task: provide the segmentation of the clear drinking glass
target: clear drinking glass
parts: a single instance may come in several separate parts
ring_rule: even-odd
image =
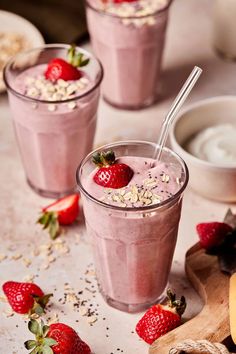
[[[164,148],[162,158],[167,164],[171,164],[178,168],[180,173],[181,186],[178,192],[168,199],[159,204],[137,208],[125,208],[106,204],[90,195],[84,186],[88,177],[94,169],[94,165],[91,159],[94,152],[90,153],[81,163],[77,171],[77,182],[81,193],[87,230],[92,242],[98,283],[101,293],[108,304],[120,310],[131,312],[141,311],[154,303],[161,300],[166,289],[177,237],[178,228],[181,212],[182,196],[188,182],[188,170],[183,160],[176,154],[169,149]],[[156,147],[154,143],[138,141],[129,141],[110,144],[97,149],[96,152],[112,149],[117,157],[127,156],[152,157]]]
[[[160,76],[162,57],[164,47],[169,8],[171,1],[162,9],[148,15],[142,16],[123,17],[103,11],[96,6],[96,0],[86,0],[86,10],[88,27],[93,48],[97,56],[101,61],[104,67],[105,73],[102,89],[104,98],[110,104],[118,108],[133,109],[138,109],[153,104],[157,99],[159,92]]]
[[[89,53],[81,48],[76,49],[90,59],[89,64],[82,69],[85,74],[93,82],[86,92],[69,99],[63,101],[42,100],[25,96],[19,88],[19,81],[16,85],[16,78],[26,70],[40,64],[46,64],[52,59],[57,57],[66,59],[69,45],[53,44],[23,52],[13,57],[4,69],[4,79],[8,92],[10,106],[12,113],[15,132],[28,184],[38,193],[44,196],[56,198],[71,193],[74,189],[76,184],[75,175],[76,169],[83,157],[91,151],[95,132],[97,111],[100,89],[100,85],[103,75],[103,70],[99,61]]]

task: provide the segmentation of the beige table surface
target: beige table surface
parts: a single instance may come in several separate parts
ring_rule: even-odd
[[[42,250],[50,246],[48,237],[35,222],[41,205],[47,204],[47,200],[36,195],[27,185],[15,142],[6,95],[1,95],[0,100],[0,203],[1,231],[0,253],[8,257],[0,263],[0,283],[10,279],[20,281],[28,277],[35,276],[35,280],[45,291],[54,292],[53,304],[48,315],[55,320],[57,313],[59,320],[73,326],[90,345],[95,354],[109,354],[113,353],[140,354],[147,353],[148,345],[140,340],[134,331],[135,325],[141,314],[132,315],[123,313],[107,306],[97,291],[96,284],[93,273],[92,254],[82,218],[77,226],[73,227],[60,238],[64,244],[55,243],[53,247],[51,261],[48,268],[48,258]],[[101,100],[98,117],[98,125],[95,145],[112,141],[116,139],[138,139],[156,141],[162,119],[179,88],[194,65],[202,66],[204,72],[188,103],[207,97],[226,94],[236,94],[236,64],[223,61],[216,56],[212,48],[211,39],[212,15],[213,0],[175,0],[171,11],[164,62],[162,99],[158,104],[148,109],[138,112],[119,111],[108,106]],[[184,292],[188,302],[185,319],[191,318],[201,307],[201,303],[185,277],[184,270],[184,256],[187,249],[198,240],[194,229],[197,222],[211,220],[221,220],[229,205],[212,202],[202,198],[188,188],[185,195],[178,240],[169,282],[179,294]],[[25,353],[23,342],[31,337],[27,332],[26,319],[17,314],[8,318],[6,314],[7,304],[0,302],[0,354]],[[97,320],[92,325],[88,322],[92,317],[82,316],[73,302],[79,302],[72,294],[80,292],[79,300],[85,300],[85,308],[89,307],[94,314],[91,320]],[[41,244],[41,255],[34,255],[34,249]],[[67,301],[63,305],[64,293],[73,293],[65,297]],[[15,260],[11,257],[16,258],[21,255],[21,259]]]

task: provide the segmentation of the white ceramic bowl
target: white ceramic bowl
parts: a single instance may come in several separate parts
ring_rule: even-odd
[[[219,201],[226,202],[236,202],[236,165],[226,166],[211,163],[200,159],[187,152],[184,147],[187,141],[201,130],[212,126],[227,123],[232,123],[236,125],[236,96],[220,96],[203,100],[189,106],[176,120],[171,128],[170,135],[170,140],[173,150],[177,152],[185,161],[189,169],[190,177],[189,184],[195,191],[208,198]]]
[[[37,28],[30,22],[24,18],[11,12],[0,10],[0,33],[15,33],[24,37],[27,45],[21,50],[31,49],[29,48],[38,47],[44,45],[44,40],[41,34]],[[6,90],[2,77],[2,69],[0,72],[0,93]]]

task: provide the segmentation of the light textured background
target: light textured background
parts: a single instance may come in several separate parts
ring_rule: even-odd
[[[120,312],[107,306],[98,293],[93,294],[84,288],[95,289],[97,285],[90,274],[91,284],[86,283],[84,273],[92,261],[91,251],[82,220],[78,226],[71,229],[62,237],[71,249],[69,254],[56,259],[47,270],[41,270],[42,258],[37,257],[33,260],[32,253],[33,246],[48,243],[48,236],[35,224],[40,206],[45,205],[48,201],[33,193],[26,184],[13,133],[9,109],[6,95],[1,95],[0,100],[0,200],[1,232],[0,253],[8,254],[8,259],[0,264],[0,283],[10,279],[21,280],[26,275],[33,274],[38,276],[35,280],[46,292],[56,288],[52,313],[58,312],[60,320],[74,327],[89,344],[96,354],[120,353],[119,348],[126,354],[142,354],[148,352],[148,345],[141,341],[133,331],[140,314],[131,315]],[[101,100],[98,118],[98,126],[95,145],[109,142],[118,139],[139,139],[156,141],[162,120],[178,90],[194,65],[202,66],[204,72],[187,103],[204,98],[224,94],[236,94],[236,64],[223,61],[215,55],[212,45],[211,34],[213,0],[175,0],[171,9],[164,63],[162,82],[162,98],[157,105],[139,112],[118,111],[108,106]],[[199,221],[221,220],[228,206],[203,199],[188,188],[185,194],[180,231],[170,278],[171,285],[180,293],[185,293],[188,303],[185,319],[190,318],[200,310],[202,304],[184,276],[184,256],[187,249],[197,241],[195,226]],[[24,353],[23,344],[24,340],[29,339],[24,319],[17,315],[7,318],[0,313],[0,354]],[[57,300],[63,296],[65,282],[72,284],[76,291],[83,290],[81,297],[99,311],[98,321],[91,326],[87,323],[87,319],[72,309],[71,304],[61,305]],[[32,264],[27,269],[22,260],[14,261],[9,258],[17,252],[32,260]],[[0,312],[6,308],[6,304],[0,304]],[[82,237],[78,243],[78,234]]]

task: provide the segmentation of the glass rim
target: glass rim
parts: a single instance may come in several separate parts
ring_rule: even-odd
[[[168,0],[167,5],[162,8],[152,13],[146,15],[138,16],[133,16],[135,15],[129,16],[121,16],[116,14],[110,13],[107,12],[101,9],[99,9],[94,6],[93,7],[90,3],[90,0],[85,0],[87,6],[94,11],[98,13],[100,13],[106,16],[109,16],[114,18],[123,19],[141,19],[146,18],[152,16],[158,15],[158,14],[163,12],[167,10],[170,6],[173,0]]]
[[[75,47],[78,49],[89,57],[94,59],[98,64],[100,71],[100,75],[93,86],[87,91],[81,94],[65,100],[55,100],[51,101],[30,97],[26,95],[19,92],[12,87],[8,81],[7,76],[7,72],[14,61],[21,56],[24,55],[30,54],[37,51],[41,51],[47,49],[51,50],[54,49],[69,49],[71,45],[67,44],[62,44],[47,44],[37,47],[32,48],[21,52],[12,57],[7,63],[4,67],[3,72],[3,80],[7,89],[14,94],[19,97],[29,101],[37,103],[54,104],[61,104],[66,103],[77,100],[86,96],[95,90],[100,84],[103,78],[104,74],[104,70],[102,65],[99,59],[95,56],[86,50],[78,46]]]
[[[189,177],[189,173],[188,168],[184,160],[176,153],[172,150],[166,147],[163,148],[164,151],[169,152],[181,163],[185,173],[185,179],[184,183],[178,191],[174,195],[158,204],[151,205],[139,207],[121,207],[105,203],[102,201],[97,199],[87,192],[83,186],[81,182],[80,176],[80,172],[84,164],[91,158],[93,154],[99,150],[112,148],[121,145],[133,145],[133,144],[154,146],[152,147],[156,148],[157,144],[153,142],[138,140],[129,140],[125,141],[119,141],[101,146],[98,148],[90,152],[87,156],[83,158],[78,167],[76,171],[76,181],[79,188],[82,193],[92,201],[108,209],[119,211],[124,211],[128,213],[135,212],[140,211],[138,212],[143,212],[152,211],[161,208],[170,204],[178,198],[182,194],[186,187],[188,183]]]

